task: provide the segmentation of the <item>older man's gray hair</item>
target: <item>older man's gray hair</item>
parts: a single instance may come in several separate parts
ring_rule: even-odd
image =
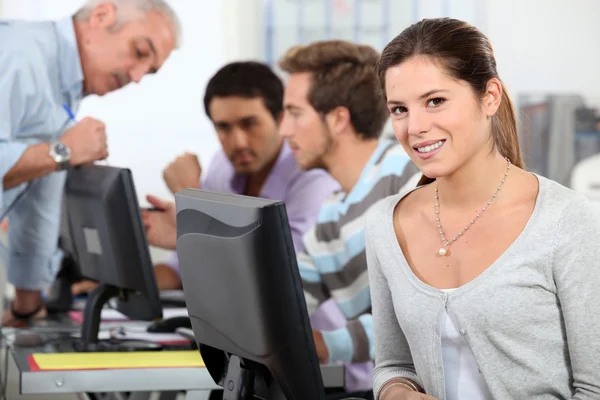
[[[175,48],[179,48],[181,41],[181,23],[175,12],[169,4],[164,0],[89,0],[74,14],[74,19],[78,22],[84,22],[88,20],[92,14],[93,10],[99,5],[103,3],[111,3],[116,7],[117,13],[117,23],[110,28],[115,31],[121,28],[123,24],[132,20],[143,16],[146,12],[155,11],[163,15],[167,20],[175,36]]]

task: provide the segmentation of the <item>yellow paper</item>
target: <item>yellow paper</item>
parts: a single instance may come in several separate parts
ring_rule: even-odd
[[[80,353],[37,353],[32,355],[33,359],[39,368],[39,370],[76,370],[99,369],[119,369],[148,368],[203,367],[205,366],[198,351],[157,351],[155,352],[116,352]]]

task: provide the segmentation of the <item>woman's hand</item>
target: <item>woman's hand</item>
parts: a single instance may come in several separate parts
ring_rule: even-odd
[[[425,394],[408,389],[407,387],[401,384],[392,384],[388,387],[383,389],[382,394],[379,398],[379,400],[438,400],[433,397]]]

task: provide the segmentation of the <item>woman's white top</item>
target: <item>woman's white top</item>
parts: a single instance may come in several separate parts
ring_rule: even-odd
[[[463,338],[454,325],[448,313],[444,312],[441,323],[441,331],[442,351],[446,396],[446,400],[468,400],[493,399],[479,371],[476,361]],[[443,289],[442,291],[448,293],[455,289]]]

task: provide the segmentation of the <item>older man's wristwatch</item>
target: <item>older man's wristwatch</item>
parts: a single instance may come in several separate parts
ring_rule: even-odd
[[[50,143],[50,149],[49,154],[58,165],[58,170],[64,170],[68,169],[70,163],[71,157],[71,151],[69,147],[63,143],[59,141],[54,142]]]

